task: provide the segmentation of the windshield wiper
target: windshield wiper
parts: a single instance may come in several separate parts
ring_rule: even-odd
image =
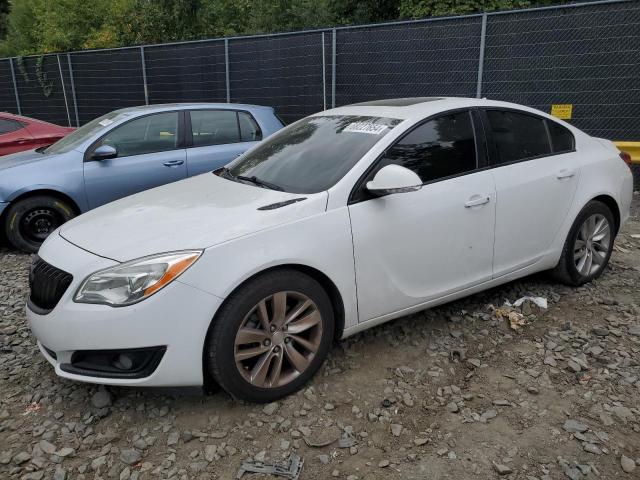
[[[272,190],[283,191],[283,188],[279,186],[269,182],[260,179],[255,176],[245,176],[239,175],[234,177],[243,181],[247,181],[256,185],[267,188]]]
[[[284,189],[277,185],[258,178],[255,175],[253,176],[234,175],[227,167],[222,167],[222,169],[214,171],[213,173],[219,172],[229,178],[252,183],[258,186],[269,189],[279,191],[284,191]]]

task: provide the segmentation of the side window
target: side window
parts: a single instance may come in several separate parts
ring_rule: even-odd
[[[21,129],[24,125],[16,121],[7,119],[0,118],[0,135],[10,133]]]
[[[193,110],[190,112],[193,143],[194,147],[223,144],[236,143],[240,141],[240,137],[236,112],[231,110]]]
[[[550,154],[551,150],[547,133],[545,126],[544,119],[531,115],[511,111],[495,110],[487,110],[486,112],[497,152],[497,157],[493,163],[502,164]]]
[[[427,182],[474,170],[476,166],[476,149],[472,121],[470,112],[461,112],[441,116],[427,122],[411,131],[385,152],[380,166],[395,164],[406,167],[418,174],[423,182]]]
[[[177,148],[179,142],[178,135],[179,112],[167,112],[142,117],[115,128],[104,136],[100,144],[113,146],[117,151],[119,157],[173,150]]]
[[[260,129],[257,123],[253,117],[249,114],[245,112],[238,112],[238,119],[240,127],[241,141],[246,142],[258,141],[262,140],[262,134]]]
[[[549,129],[553,151],[555,153],[572,152],[575,148],[575,140],[573,134],[565,127],[553,121],[547,120],[547,125]]]

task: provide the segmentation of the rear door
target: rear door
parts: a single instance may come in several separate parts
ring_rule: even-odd
[[[580,163],[575,148],[575,141],[570,131],[558,123],[523,111],[504,109],[485,109],[483,117],[490,144],[490,160],[497,193],[494,264],[494,276],[498,277],[531,265],[547,254],[565,219],[574,197],[578,182]]]
[[[9,118],[0,117],[0,155],[5,155],[33,148],[34,139],[23,123]]]
[[[183,111],[175,111],[151,114],[139,117],[116,127],[91,146],[85,154],[84,168],[85,188],[90,208],[95,207],[138,192],[186,178],[186,154],[182,137]],[[116,149],[118,157],[105,160],[92,160],[92,153],[99,145],[110,145]]]
[[[249,112],[231,110],[199,109],[191,111],[187,122],[187,163],[188,177],[215,170],[226,165],[257,143],[263,137],[258,124]]]

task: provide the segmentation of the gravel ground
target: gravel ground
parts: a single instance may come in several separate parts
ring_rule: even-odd
[[[574,290],[554,283],[543,276],[535,276],[369,330],[335,346],[325,367],[303,392],[268,406],[241,404],[230,400],[223,392],[205,396],[188,391],[166,391],[120,388],[106,389],[59,379],[39,353],[26,325],[23,310],[27,289],[28,256],[0,248],[0,479],[233,479],[243,459],[282,460],[295,452],[305,460],[300,479],[445,479],[495,478],[524,479],[640,479],[640,197],[635,197],[633,218],[618,237],[610,266],[599,281]],[[526,294],[548,298],[549,308],[544,311],[527,302],[511,314],[526,323],[515,331],[497,308]]]

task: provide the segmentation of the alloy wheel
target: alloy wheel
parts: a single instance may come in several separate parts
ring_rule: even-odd
[[[236,335],[234,347],[234,355],[236,366],[246,381],[257,387],[264,388],[276,388],[288,384],[304,372],[309,367],[319,348],[322,338],[322,319],[319,309],[311,299],[302,293],[291,291],[280,291],[259,301],[244,318]]]
[[[574,250],[573,257],[577,271],[581,275],[586,277],[594,274],[600,270],[604,265],[611,245],[611,229],[607,218],[601,214],[594,214],[586,218],[579,230],[574,245]]]

